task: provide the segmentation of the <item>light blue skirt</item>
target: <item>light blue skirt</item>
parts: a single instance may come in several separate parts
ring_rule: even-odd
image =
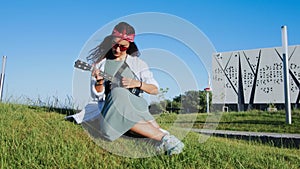
[[[105,103],[101,112],[99,115],[100,117],[95,118],[89,121],[84,122],[83,126],[88,131],[96,138],[95,133],[101,137],[106,139],[110,141],[113,141],[121,136],[132,128],[136,124],[142,121],[147,121],[154,120],[154,117],[150,114],[147,101],[144,98],[136,96],[130,93],[128,89],[118,87],[113,89],[107,97]]]

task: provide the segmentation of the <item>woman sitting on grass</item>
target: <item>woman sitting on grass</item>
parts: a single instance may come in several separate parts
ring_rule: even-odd
[[[161,146],[169,155],[181,153],[184,145],[181,141],[161,128],[156,122],[154,118],[150,113],[148,109],[148,102],[138,94],[136,95],[131,92],[132,90],[145,92],[149,94],[156,95],[158,92],[158,83],[154,78],[152,73],[149,69],[147,64],[138,57],[140,53],[134,41],[135,31],[132,26],[125,22],[121,22],[113,28],[112,34],[108,36],[95,48],[87,59],[95,62],[92,74],[91,88],[93,97],[97,98],[101,109],[100,116],[99,126],[98,130],[104,138],[113,141],[115,140],[129,131],[154,140],[161,142]],[[119,82],[106,80],[100,75],[100,71],[113,75],[121,77]],[[86,126],[92,125],[88,121],[84,122]]]

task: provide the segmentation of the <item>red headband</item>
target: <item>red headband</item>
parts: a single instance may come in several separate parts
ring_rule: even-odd
[[[126,31],[124,28],[123,33],[121,33],[115,29],[114,29],[112,34],[113,36],[121,38],[122,40],[126,40],[130,42],[134,42],[134,40],[135,34],[128,34],[127,36]]]

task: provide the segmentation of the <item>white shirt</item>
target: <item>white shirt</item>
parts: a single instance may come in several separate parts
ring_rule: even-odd
[[[148,84],[152,84],[159,88],[159,86],[157,82],[154,78],[152,73],[149,69],[148,65],[142,60],[140,58],[127,55],[126,62],[130,68],[135,74],[139,80]],[[105,91],[105,87],[102,92],[97,92],[94,86],[96,82],[96,80],[93,76],[91,79],[91,88],[92,98],[98,101],[104,101],[105,99],[105,94],[104,96]],[[97,64],[96,63],[96,68],[100,69],[101,71],[105,71],[104,70],[106,59],[104,59]]]

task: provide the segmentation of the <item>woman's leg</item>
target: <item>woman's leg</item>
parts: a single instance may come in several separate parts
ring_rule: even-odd
[[[136,133],[152,139],[159,141],[161,141],[163,136],[167,134],[164,133],[153,125],[154,124],[145,121],[141,121],[139,122],[133,126],[130,130]]]
[[[159,129],[160,127],[155,120],[151,120],[147,122],[149,123],[154,127]]]
[[[164,133],[165,134],[171,134],[166,130],[162,129],[155,120],[151,120],[147,122],[152,125],[154,127],[158,129]]]
[[[131,132],[132,131],[139,134],[144,136],[161,142],[161,144],[159,145],[157,150],[158,152],[163,150],[167,152],[168,155],[178,154],[181,153],[184,147],[184,145],[179,139],[172,135],[167,134],[165,133],[159,128],[154,127],[153,124],[149,123],[149,121],[140,121],[131,128]]]

